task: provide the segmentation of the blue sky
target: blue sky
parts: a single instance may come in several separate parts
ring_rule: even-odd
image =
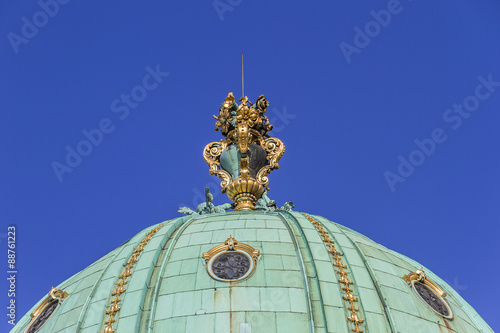
[[[500,162],[499,108],[500,104],[500,3],[492,0],[432,1],[410,0],[333,2],[329,1],[152,1],[141,3],[130,1],[30,1],[2,3],[0,13],[0,39],[1,181],[1,253],[7,253],[7,226],[16,226],[16,302],[19,317],[54,286],[81,270],[150,225],[179,216],[178,206],[199,204],[205,185],[215,190],[219,180],[210,176],[201,154],[204,144],[221,139],[212,117],[229,91],[241,96],[240,55],[245,53],[245,93],[253,102],[262,93],[270,101],[269,116],[287,149],[279,170],[271,173],[269,196],[280,204],[293,200],[297,210],[322,215],[362,233],[384,245],[422,263],[451,284],[495,330],[500,328],[496,304],[500,296],[498,285]],[[6,280],[0,284],[3,305],[8,305]],[[216,191],[216,205],[229,201]],[[4,317],[0,327],[10,328]],[[7,275],[6,255],[2,274]]]

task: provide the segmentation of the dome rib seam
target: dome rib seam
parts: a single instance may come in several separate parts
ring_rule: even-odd
[[[364,332],[357,326],[364,325],[366,331],[369,332],[366,320],[366,316],[357,285],[352,269],[346,257],[344,255],[344,263],[340,256],[343,256],[342,252],[342,248],[329,228],[325,226],[325,224],[319,221],[317,217],[305,213],[301,213],[315,228],[322,239],[323,243],[328,249],[329,254],[332,256],[333,260],[334,271],[341,276],[340,278],[336,276],[339,288],[339,292],[343,294],[342,299],[350,303],[350,307],[348,309],[344,304],[344,310],[346,310],[347,318],[348,322],[352,322],[355,326],[351,331],[358,332]],[[359,309],[354,308],[355,301],[360,304]],[[361,310],[364,319],[359,317],[358,313],[356,312]],[[358,297],[354,297],[354,291],[357,291]],[[349,273],[345,272],[343,268],[348,268]],[[351,282],[347,277],[350,275],[353,280]],[[353,289],[351,291],[349,285],[352,284]],[[341,288],[341,284],[343,284],[344,288]],[[339,252],[336,248],[337,246],[340,251]]]
[[[183,217],[176,221],[173,226],[174,230],[173,229],[169,236],[167,231],[164,237],[172,238],[170,243],[165,252],[165,256],[162,261],[158,273],[151,296],[151,306],[148,321],[146,324],[148,333],[153,333],[154,318],[156,311],[157,298],[160,287],[163,272],[169,260],[174,247],[182,233],[191,223],[198,219],[194,216],[190,216],[188,217]]]
[[[303,231],[302,227],[298,221],[293,215],[286,211],[279,211],[278,215],[285,223],[292,233],[293,239],[296,243],[295,245],[297,246],[296,253],[300,260],[304,283],[306,286],[306,291],[308,295],[307,299],[310,313],[311,321],[311,331],[315,333],[314,310],[311,301],[310,291],[310,287],[308,281],[308,277],[306,268],[303,259],[302,253],[296,237],[289,222],[290,219],[296,227],[299,232],[304,240],[308,240],[307,239]],[[317,285],[317,290],[319,297],[320,304],[324,304],[318,276],[316,267],[314,263],[312,252],[307,241],[304,242],[305,249],[306,248],[311,259],[310,263],[313,270],[314,275]],[[326,316],[323,305],[320,308],[322,315],[325,328],[325,331],[328,332],[328,329]],[[288,220],[285,216],[285,214],[289,216]]]

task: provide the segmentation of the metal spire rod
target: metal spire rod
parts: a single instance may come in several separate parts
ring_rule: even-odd
[[[243,52],[241,56],[242,66],[242,97],[244,97],[245,96],[244,91],[244,67]]]

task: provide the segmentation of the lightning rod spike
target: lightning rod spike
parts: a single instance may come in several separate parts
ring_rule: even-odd
[[[244,91],[244,65],[243,52],[241,56],[242,68],[242,97],[244,97],[245,96]]]

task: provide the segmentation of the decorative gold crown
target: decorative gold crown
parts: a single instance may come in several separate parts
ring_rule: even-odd
[[[210,168],[209,173],[222,179],[221,185],[223,193],[227,193],[228,197],[236,204],[235,210],[254,210],[257,201],[268,187],[269,181],[267,175],[273,170],[279,168],[278,162],[285,152],[285,147],[281,140],[269,136],[268,132],[273,128],[265,114],[269,104],[264,95],[259,96],[255,104],[251,103],[246,96],[240,99],[241,105],[236,103],[233,93],[229,93],[220,107],[218,116],[212,116],[217,120],[215,124],[215,130],[221,132],[225,138],[218,142],[212,142],[205,146],[203,156]]]

